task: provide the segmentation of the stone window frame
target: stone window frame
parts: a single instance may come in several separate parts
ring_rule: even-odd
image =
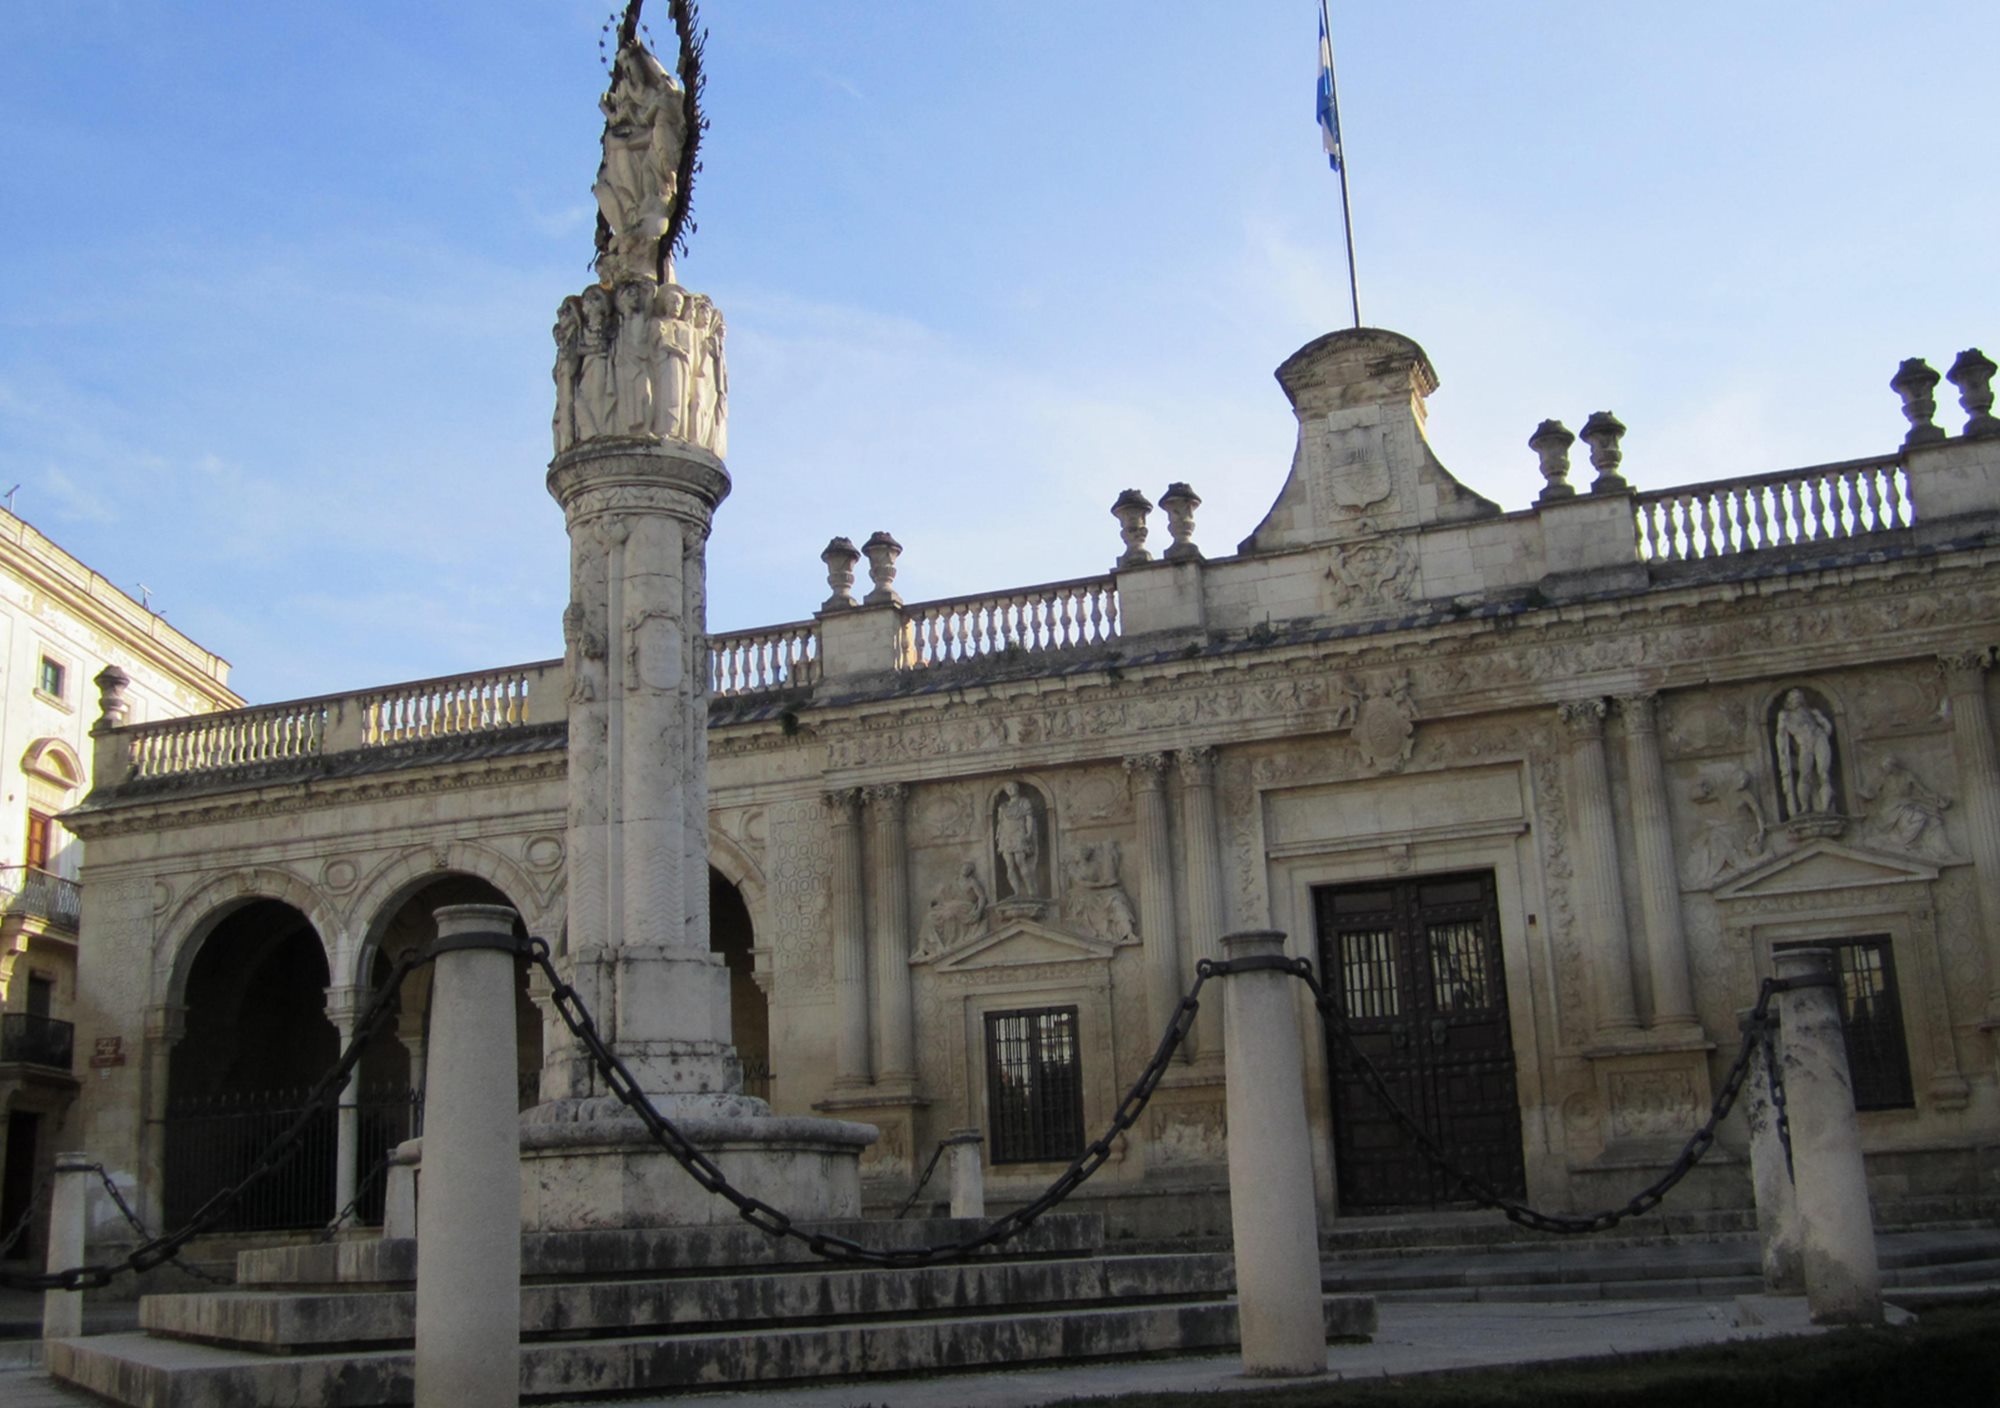
[[[1101,1134],[1124,1090],[1116,1082],[1136,1076],[1136,1068],[1127,1072],[1120,1064],[1108,961],[1084,959],[1096,971],[1072,981],[1030,977],[971,988],[957,995],[963,1056],[965,1125],[987,1131],[991,1129],[985,1042],[986,1014],[1030,1008],[1074,1006],[1077,1010],[1078,1041],[1082,1064],[1083,1135],[1086,1144]],[[988,1165],[991,1178],[1001,1186],[1018,1179],[1023,1186],[1039,1186],[1071,1161],[1066,1158]],[[1092,1182],[1105,1181],[1113,1168],[1102,1169]],[[1123,1152],[1117,1151],[1110,1162],[1115,1166],[1122,1162]]]
[[[1048,1006],[991,1009],[984,1013],[989,1160],[993,1165],[1071,1160],[1081,1154],[1088,1140],[1083,1121],[1083,1090],[1087,1079],[1079,1008],[1075,1003]],[[1025,1019],[1035,1072],[1044,1065],[1043,1022],[1053,1019],[1058,1025],[1067,1025],[1075,1070],[1070,1090],[1054,1092],[1065,1109],[1051,1117],[1049,1092],[1040,1088],[1038,1081],[1030,1081],[1030,1103],[1042,1113],[1027,1129],[1005,1129],[998,1121],[994,1097],[1001,1079],[1000,1023]],[[1073,1133],[1073,1141],[1063,1148],[1054,1147],[1056,1135]]]
[[[37,642],[38,661],[34,678],[33,692],[36,698],[51,707],[67,712],[74,712],[74,704],[70,696],[75,673],[75,661],[69,654],[44,642]],[[50,690],[46,685],[51,669],[56,673],[55,690]]]

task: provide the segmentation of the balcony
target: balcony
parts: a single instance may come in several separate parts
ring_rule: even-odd
[[[71,1022],[24,1013],[0,1013],[0,1064],[17,1063],[69,1072],[72,1068],[74,1041],[74,1028]]]
[[[76,881],[31,867],[21,866],[0,866],[0,914],[38,918],[52,926],[76,932],[80,921],[80,887]]]

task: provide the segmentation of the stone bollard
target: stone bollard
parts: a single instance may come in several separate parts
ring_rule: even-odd
[[[1743,1088],[1743,1106],[1750,1135],[1751,1169],[1764,1284],[1769,1294],[1796,1296],[1804,1292],[1798,1212],[1791,1172],[1787,1165],[1779,1137],[1766,1064],[1762,1055],[1754,1057]],[[1747,1025],[1750,1009],[1739,1012],[1739,1027]]]
[[[412,1140],[398,1145],[391,1158],[385,1178],[384,1220],[382,1234],[385,1239],[412,1239],[417,1233],[418,1176],[421,1140]]]
[[[85,1153],[67,1152],[56,1154],[50,1207],[45,1270],[53,1274],[83,1264],[86,1242],[88,1193],[96,1177],[96,1163]],[[83,1334],[83,1292],[50,1290],[43,1294],[43,1339],[69,1338]]]
[[[1275,970],[1236,972],[1223,979],[1228,1169],[1243,1372],[1255,1376],[1302,1376],[1326,1372],[1327,1357],[1310,1140],[1304,1097],[1303,1050],[1296,1013],[1297,980]],[[1273,931],[1249,931],[1223,937],[1226,960],[1284,959],[1284,934]]]
[[[982,1219],[986,1216],[981,1148],[984,1136],[976,1127],[951,1131],[945,1138],[948,1151],[950,1182],[950,1215],[954,1218]]]
[[[515,979],[514,910],[503,906],[459,905],[437,909],[438,953],[432,987],[423,1168],[426,1195],[419,1201],[415,1332],[415,1404],[420,1408],[518,1405],[521,1219]]]
[[[1835,988],[1834,957],[1829,949],[1803,948],[1777,951],[1773,961],[1779,980],[1801,984],[1780,993],[1780,1064],[1789,1114],[1802,1269],[1810,1317],[1815,1323],[1874,1324],[1882,1321],[1879,1271],[1861,1148]]]

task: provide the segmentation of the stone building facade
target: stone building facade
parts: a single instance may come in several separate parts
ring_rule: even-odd
[[[1907,362],[1896,378],[1909,429],[1891,454],[1743,479],[1641,491],[1623,477],[1614,416],[1583,423],[1589,483],[1571,484],[1571,432],[1546,421],[1531,439],[1548,484],[1534,505],[1507,512],[1459,485],[1430,452],[1423,425],[1436,374],[1415,342],[1363,329],[1313,341],[1277,370],[1300,430],[1290,476],[1264,522],[1229,556],[1202,552],[1187,484],[1161,495],[1167,545],[1148,549],[1151,502],[1131,490],[1114,507],[1125,550],[1109,574],[949,601],[903,603],[890,535],[827,546],[830,597],[808,620],[712,638],[708,694],[711,925],[728,966],[737,1046],[774,1108],[867,1120],[882,1131],[862,1167],[879,1206],[901,1200],[948,1131],[981,1130],[995,1202],[1030,1196],[1112,1117],[1202,961],[1235,929],[1278,928],[1334,994],[1400,1100],[1460,1163],[1500,1189],[1572,1210],[1615,1200],[1651,1180],[1704,1115],[1775,948],[1805,940],[1839,946],[1870,1171],[1882,1198],[1989,1198],[2000,1189],[2000,788],[1989,668],[2000,633],[2000,444],[1984,357],[1953,364],[1965,427],[1938,428],[1932,370]],[[136,1058],[91,1084],[83,1139],[161,1215],[172,1214],[178,1096],[257,1089],[329,1058],[394,951],[419,940],[435,902],[500,898],[560,946],[565,928],[565,722],[577,693],[561,660],[180,721],[118,724],[115,697],[96,732],[98,786],[67,823],[89,841],[80,1035],[120,1038]],[[1162,1235],[1226,1227],[1219,1002],[1205,1002],[1189,1043],[1088,1193],[1124,1229]],[[1307,1063],[1322,1216],[1451,1205],[1458,1191],[1415,1156],[1353,1071],[1314,1035]],[[523,1103],[589,1092],[591,1077],[523,977]],[[422,1087],[423,991],[414,987],[362,1079]],[[1725,1206],[1748,1201],[1741,1131],[1732,1128],[1679,1198]],[[368,1172],[362,1114],[342,1116],[327,1195],[344,1207]]]
[[[227,684],[229,666],[11,512],[0,511],[0,802],[0,1076],[0,1238],[13,1231],[47,1178],[60,1142],[73,1134],[63,1123],[92,1061],[123,1060],[124,1050],[78,1050],[75,1038],[81,851],[59,820],[91,791],[93,679],[108,667],[121,672],[132,724],[242,704]],[[41,1228],[31,1223],[6,1256],[38,1254]]]

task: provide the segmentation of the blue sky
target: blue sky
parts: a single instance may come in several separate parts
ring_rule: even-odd
[[[552,311],[587,279],[604,0],[286,4],[8,0],[0,5],[0,474],[21,515],[235,663],[238,689],[262,701],[556,655],[567,546],[546,490]],[[710,542],[712,628],[803,618],[826,593],[818,552],[829,536],[889,529],[906,545],[899,585],[912,601],[1104,571],[1118,549],[1111,499],[1185,478],[1204,498],[1196,541],[1221,556],[1257,522],[1285,476],[1294,424],[1270,371],[1300,344],[1348,321],[1337,190],[1312,126],[1315,4],[708,2],[711,135],[682,282],[714,295],[730,322],[732,493]],[[2000,50],[2000,7],[1776,1],[1663,6],[1439,0],[1429,5],[1333,5],[1365,321],[1416,337],[1441,374],[1429,429],[1447,467],[1510,509],[1540,485],[1525,440],[1538,420],[1612,409],[1628,424],[1626,473],[1645,488],[1889,451],[1904,427],[1886,383],[1900,358],[2000,345],[1990,58]]]

